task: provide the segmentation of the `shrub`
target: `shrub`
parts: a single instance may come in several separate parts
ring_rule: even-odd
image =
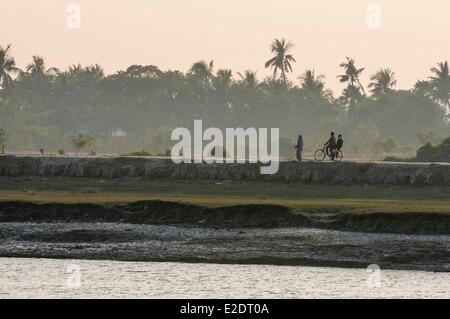
[[[94,138],[88,135],[81,133],[71,138],[71,141],[76,151],[76,155],[78,155],[78,154],[81,149],[91,145],[94,143]]]
[[[425,162],[450,162],[450,137],[446,139],[440,144],[435,146],[430,143],[428,143],[421,147],[417,152],[417,160]]]

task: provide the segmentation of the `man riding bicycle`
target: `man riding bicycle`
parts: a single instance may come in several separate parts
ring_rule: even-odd
[[[329,157],[330,156],[332,151],[337,148],[337,142],[335,137],[335,133],[333,132],[332,131],[329,140],[323,145],[326,146],[326,153]]]
[[[314,159],[317,161],[324,161],[327,157],[331,159],[333,161],[342,161],[343,157],[343,154],[341,150],[343,146],[344,142],[341,134],[337,140],[336,141],[335,133],[331,132],[330,138],[328,140],[324,145],[323,147],[319,149],[314,152]]]

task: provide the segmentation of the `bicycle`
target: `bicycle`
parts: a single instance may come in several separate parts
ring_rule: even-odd
[[[314,155],[314,159],[317,161],[324,161],[326,157],[333,161],[338,161],[338,162],[342,161],[343,157],[343,154],[341,150],[334,148],[329,151],[331,151],[330,154],[327,154],[326,151],[326,146],[325,146],[321,149],[319,149],[315,151]]]

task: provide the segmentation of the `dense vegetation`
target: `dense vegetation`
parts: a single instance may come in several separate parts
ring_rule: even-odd
[[[432,145],[430,142],[421,147],[417,152],[417,161],[428,162],[450,162],[450,138],[448,138],[438,145]]]
[[[344,134],[347,154],[375,156],[392,153],[413,154],[419,145],[439,142],[450,133],[447,116],[450,103],[450,75],[447,61],[432,69],[428,79],[419,81],[411,90],[396,90],[395,74],[389,69],[382,69],[371,77],[371,83],[365,88],[359,77],[365,71],[349,57],[341,65],[343,73],[337,77],[346,85],[344,91],[338,96],[326,88],[324,76],[309,70],[295,80],[291,70],[296,59],[288,52],[293,45],[283,40],[275,40],[271,47],[272,57],[264,65],[273,70],[273,76],[258,80],[256,72],[246,71],[238,74],[226,69],[215,70],[213,62],[196,61],[187,72],[160,69],[152,65],[135,65],[107,76],[99,65],[82,66],[74,65],[65,70],[46,67],[43,57],[34,56],[30,64],[23,70],[17,69],[9,47],[0,47],[0,127],[6,131],[7,150],[37,150],[41,148],[51,151],[76,149],[71,144],[79,134],[91,135],[96,141],[90,148],[100,152],[125,152],[145,150],[154,153],[164,152],[170,145],[171,128],[182,126],[191,128],[194,119],[203,119],[204,127],[279,127],[284,145],[284,153],[293,152],[293,142],[300,133],[304,135],[306,151],[310,151],[322,144],[331,130]]]

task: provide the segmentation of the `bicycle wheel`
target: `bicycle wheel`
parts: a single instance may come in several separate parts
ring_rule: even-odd
[[[336,154],[335,161],[340,161],[338,162],[342,161],[343,157],[343,155],[342,151],[338,151]]]
[[[317,161],[323,161],[325,159],[326,155],[326,154],[323,149],[319,149],[315,151],[314,155],[314,159]]]

